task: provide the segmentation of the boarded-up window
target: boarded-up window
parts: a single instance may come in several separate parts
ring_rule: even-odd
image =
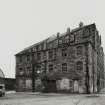
[[[20,88],[24,88],[25,86],[25,81],[21,79],[19,79],[19,85],[18,83],[19,87]]]
[[[31,79],[27,79],[26,82],[26,88],[30,89],[31,87],[32,89],[32,80]]]
[[[70,80],[70,87],[73,87],[73,80]]]

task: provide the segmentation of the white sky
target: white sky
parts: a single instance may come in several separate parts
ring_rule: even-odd
[[[90,24],[95,22],[100,33],[102,37],[102,41],[104,49],[105,49],[105,41],[104,43],[105,35],[105,12],[104,14],[105,6],[105,0],[0,0],[0,49],[0,67],[3,71],[5,73],[6,77],[15,77],[15,59],[14,55],[20,51],[27,47],[52,35],[57,33],[58,32],[62,33],[66,31],[67,27],[69,27],[72,29],[78,26],[79,21],[83,21],[85,25]]]

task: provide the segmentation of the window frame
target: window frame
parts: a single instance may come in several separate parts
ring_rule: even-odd
[[[49,50],[48,53],[48,57],[49,59],[53,59],[53,50]]]
[[[67,48],[63,48],[62,51],[62,56],[65,57],[67,56]]]
[[[49,64],[49,72],[52,72],[53,70],[53,64]]]
[[[37,52],[37,60],[41,60],[41,52]]]
[[[76,64],[76,70],[79,71],[83,71],[83,62],[81,61],[77,61]]]
[[[67,72],[68,71],[67,68],[67,63],[63,63],[62,66],[62,72]]]
[[[83,54],[83,46],[77,46],[76,49],[76,55],[78,56],[82,56]]]

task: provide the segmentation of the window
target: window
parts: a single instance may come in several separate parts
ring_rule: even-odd
[[[19,57],[19,61],[21,64],[22,60],[22,56]]]
[[[62,72],[67,72],[67,65],[68,64],[64,63],[62,65]]]
[[[37,67],[36,72],[38,72],[36,73],[41,72],[41,64],[38,64]]]
[[[62,49],[62,56],[67,56],[67,49],[65,48],[66,49]]]
[[[31,56],[27,55],[27,61],[30,61],[30,57]]]
[[[32,68],[28,67],[27,68],[26,74],[29,75],[32,73],[31,69]]]
[[[35,55],[33,53],[32,56],[32,62],[35,58]]]
[[[52,72],[53,70],[53,65],[51,63],[49,66],[49,72]]]
[[[83,51],[82,46],[78,46],[77,49],[77,55],[82,55]]]
[[[59,44],[62,44],[62,38],[59,39]]]
[[[53,51],[51,49],[49,52],[49,59],[52,59],[53,57]]]
[[[82,71],[83,69],[83,63],[80,61],[79,60],[76,64],[76,68],[78,71]]]
[[[44,50],[43,55],[45,58],[46,56],[46,52]]]
[[[82,36],[86,37],[89,36],[90,32],[88,28],[87,27],[84,31],[84,35]]]
[[[56,59],[57,55],[57,49],[55,49],[54,52],[54,59]]]
[[[73,87],[73,80],[70,80],[70,87]]]
[[[24,69],[20,68],[18,69],[21,71]]]
[[[75,39],[73,34],[71,34],[70,37],[70,42],[74,42],[74,38]]]
[[[30,67],[27,67],[27,70],[30,70]]]
[[[32,87],[31,88],[32,84],[32,80],[30,79],[26,79],[25,84],[26,82],[26,87],[27,89],[31,89]]]
[[[39,51],[37,54],[37,60],[41,60],[41,53]]]
[[[65,43],[68,43],[69,42],[69,38],[68,34],[65,38]]]
[[[62,42],[64,45],[65,41],[65,37],[62,38]]]
[[[24,73],[22,68],[19,68],[19,75],[23,75]]]
[[[44,43],[42,43],[41,46],[41,50],[45,49],[44,48]]]

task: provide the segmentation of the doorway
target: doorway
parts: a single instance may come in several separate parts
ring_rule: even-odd
[[[74,93],[79,93],[79,84],[77,80],[75,80],[74,83]]]
[[[47,83],[46,88],[47,92],[55,92],[53,93],[57,92],[56,84],[56,80],[47,80]]]

